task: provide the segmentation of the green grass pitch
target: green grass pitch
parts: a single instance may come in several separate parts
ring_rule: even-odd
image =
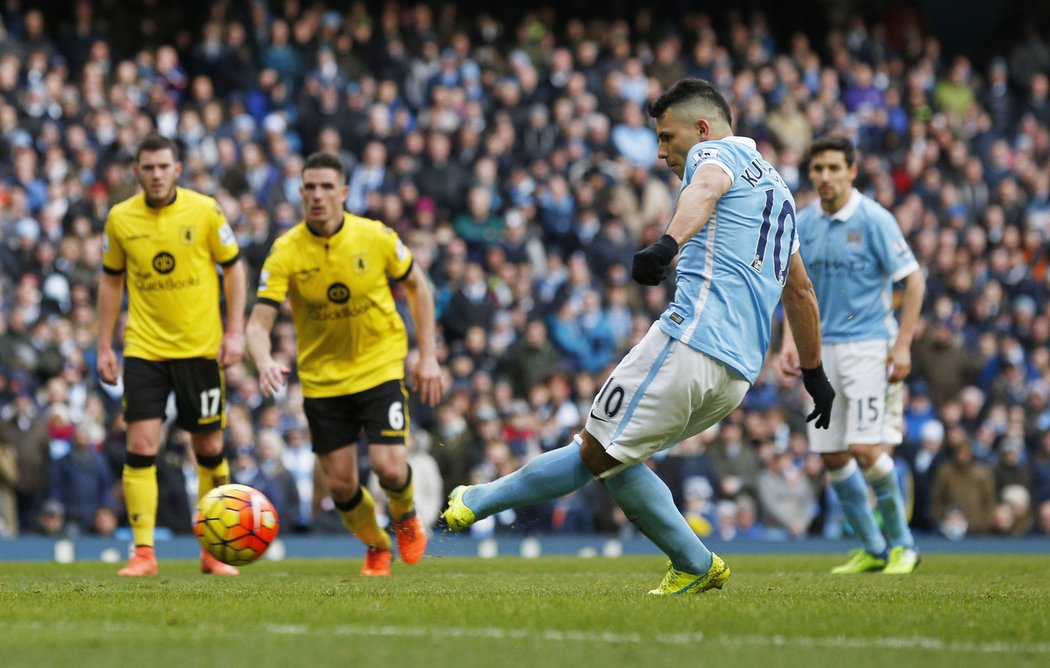
[[[358,576],[359,559],[266,561],[246,567],[239,579],[201,576],[190,561],[161,561],[161,576],[141,579],[117,578],[114,565],[88,561],[69,565],[0,562],[0,665],[10,668],[26,666],[220,666],[224,668],[345,666],[368,667],[572,666],[576,668],[730,666],[975,667],[1050,666],[1050,559],[1045,556],[929,555],[914,576],[832,576],[827,573],[843,556],[725,556],[734,573],[725,590],[694,596],[657,599],[644,594],[662,578],[664,563],[657,557],[498,559],[428,557],[412,568],[396,562],[392,578],[369,579]]]

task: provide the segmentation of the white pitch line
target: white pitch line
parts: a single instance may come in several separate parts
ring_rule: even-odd
[[[709,635],[699,632],[656,634],[604,632],[593,631],[488,627],[428,627],[385,625],[340,625],[332,627],[297,624],[268,624],[258,626],[261,632],[288,636],[333,635],[369,637],[444,639],[455,638],[506,640],[536,640],[544,642],[576,642],[633,645],[657,642],[670,645],[692,645],[705,642],[731,647],[771,647],[867,650],[878,649],[908,651],[923,650],[939,652],[997,654],[1050,654],[1050,643],[984,642],[950,641],[928,637],[902,637],[864,638],[840,636],[820,637],[791,637],[780,635]],[[25,630],[79,630],[91,624],[58,620],[45,624],[39,621],[0,623],[0,628],[10,631]],[[158,626],[154,624],[130,622],[102,622],[97,625],[112,633],[133,633]],[[211,631],[212,627],[200,623],[195,629],[201,632]],[[179,630],[193,630],[193,627],[179,625]]]
[[[1050,643],[978,642],[950,641],[927,637],[854,638],[842,636],[822,637],[798,637],[750,635],[731,636],[721,635],[706,635],[702,633],[654,634],[599,632],[580,630],[539,630],[492,627],[426,627],[341,625],[331,628],[311,627],[304,625],[264,625],[264,630],[279,634],[300,635],[315,633],[373,637],[426,637],[436,639],[459,638],[537,640],[548,642],[598,642],[610,644],[640,644],[654,641],[674,645],[691,645],[706,641],[729,646],[752,647],[758,645],[781,647],[801,647],[835,649],[863,649],[918,650],[988,654],[1017,653],[1050,654]]]

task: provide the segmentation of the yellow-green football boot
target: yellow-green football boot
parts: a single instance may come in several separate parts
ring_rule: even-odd
[[[850,559],[845,563],[830,570],[832,574],[856,574],[882,570],[886,567],[887,563],[886,559],[880,556],[869,553],[861,549],[855,549],[849,553]]]
[[[896,546],[891,549],[889,555],[886,565],[882,572],[883,574],[900,575],[913,573],[921,561],[921,557],[915,549],[904,546]]]
[[[649,591],[650,595],[662,596],[700,593],[712,589],[721,589],[729,578],[731,573],[729,568],[721,558],[712,553],[712,564],[706,574],[702,575],[692,574],[680,571],[669,565],[668,571],[658,588]]]
[[[470,527],[476,520],[474,512],[463,503],[463,495],[470,486],[465,485],[461,485],[454,488],[449,495],[448,504],[442,515],[449,530],[457,532],[462,531]]]

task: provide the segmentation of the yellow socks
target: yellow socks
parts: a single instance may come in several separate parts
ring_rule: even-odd
[[[154,457],[128,453],[127,462],[124,467],[122,482],[129,521],[132,531],[135,546],[153,546],[158,500],[158,487]]]
[[[414,514],[414,505],[412,471],[409,466],[408,471],[407,483],[400,490],[395,491],[382,486],[382,488],[388,499],[389,503],[391,518],[393,522],[400,522]]]
[[[351,533],[368,546],[387,550],[391,548],[391,538],[379,525],[376,519],[374,507],[374,501],[370,493],[363,486],[359,486],[358,492],[348,501],[344,503],[336,503],[336,508],[343,523]]]
[[[198,456],[198,502],[210,491],[215,488],[229,483],[231,478],[228,462],[222,454],[212,457],[206,457]]]

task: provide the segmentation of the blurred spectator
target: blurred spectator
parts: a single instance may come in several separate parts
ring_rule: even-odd
[[[504,221],[493,211],[492,192],[478,185],[468,190],[466,202],[466,212],[461,214],[454,219],[453,226],[457,236],[466,242],[469,262],[481,262],[487,249],[498,244],[502,240],[504,229]]]
[[[307,437],[309,432],[301,426],[292,424],[284,433],[286,447],[282,455],[282,463],[295,481],[298,497],[298,523],[289,525],[294,530],[304,531],[310,529],[312,518],[313,482],[315,469],[318,465],[310,442]]]
[[[421,167],[415,175],[414,180],[421,194],[431,197],[436,204],[439,218],[445,220],[450,219],[453,212],[460,210],[462,198],[466,190],[469,176],[465,168],[452,157],[452,144],[450,138],[444,133],[436,131],[429,134],[426,143],[426,157]]]
[[[51,497],[61,503],[66,510],[66,521],[70,529],[82,534],[92,532],[96,510],[100,507],[112,507],[114,503],[112,488],[113,482],[108,465],[96,448],[105,436],[102,428],[93,424],[81,424],[76,428],[71,452],[54,462],[51,475]]]
[[[625,102],[620,109],[622,121],[613,126],[610,137],[613,145],[619,154],[624,156],[629,162],[635,165],[647,167],[653,165],[656,159],[657,140],[654,131],[647,125],[645,116],[639,105],[634,102]]]
[[[0,443],[6,444],[14,450],[17,471],[13,481],[17,499],[18,519],[17,525],[22,533],[38,532],[39,528],[36,522],[40,510],[50,491],[50,438],[47,422],[39,412],[31,397],[24,392],[0,410]]]
[[[476,463],[479,453],[472,452],[472,436],[465,416],[451,403],[447,403],[437,408],[437,423],[433,432],[431,453],[444,477],[444,497],[463,480],[469,479],[472,466]]]
[[[1037,449],[1034,455],[1032,464],[1033,480],[1032,484],[1035,503],[1040,504],[1050,500],[1050,430],[1039,433],[1036,440],[1037,444]]]
[[[961,388],[976,383],[980,360],[963,346],[951,318],[944,318],[920,330],[913,345],[914,376],[925,380],[929,389],[929,395],[935,407],[939,409],[948,401],[957,396]]]
[[[1050,500],[1041,502],[1036,509],[1037,515],[1034,530],[1037,535],[1044,536],[1050,536]]]
[[[156,527],[168,530],[174,534],[186,534],[192,531],[194,514],[197,507],[198,492],[196,460],[190,442],[189,433],[172,425],[156,461],[158,492],[158,502],[156,520]]]
[[[807,478],[793,460],[790,451],[784,451],[773,455],[768,467],[759,474],[757,482],[758,501],[762,509],[762,522],[768,536],[773,530],[787,538],[800,538],[805,536],[815,515],[816,500]]]
[[[970,441],[957,426],[949,429],[948,442],[952,458],[935,472],[931,496],[931,518],[949,538],[958,535],[982,535],[992,530],[997,499],[992,471],[989,467],[975,459]]]
[[[1028,489],[1020,485],[1009,485],[1002,490],[994,512],[994,522],[992,530],[996,534],[1005,536],[1016,537],[1027,535],[1031,531],[1033,524],[1030,493]]]
[[[62,503],[57,500],[51,499],[42,504],[37,515],[33,521],[33,525],[39,528],[39,532],[46,536],[55,537],[63,535],[66,529],[66,520],[65,509]]]
[[[993,470],[997,494],[1001,495],[1007,486],[1018,486],[1027,490],[1032,490],[1032,473],[1028,466],[1024,440],[1017,437],[1007,437],[1000,442],[998,459]]]
[[[461,282],[452,294],[445,311],[441,317],[441,323],[445,336],[446,343],[451,344],[461,341],[471,326],[479,326],[488,331],[492,322],[495,304],[486,282],[483,268],[477,262],[468,262]]]
[[[936,528],[936,523],[931,516],[931,502],[936,474],[943,463],[949,459],[950,455],[943,446],[945,429],[939,420],[929,420],[922,425],[917,444],[907,440],[897,451],[908,463],[911,474],[913,491],[913,509],[911,525],[920,530],[930,530]]]
[[[300,524],[298,487],[294,478],[284,466],[282,460],[286,446],[279,433],[272,429],[261,429],[257,435],[255,451],[256,459],[252,467],[248,467],[242,473],[242,478],[248,480],[246,484],[259,490],[270,500],[282,521],[293,527]],[[254,474],[249,477],[246,473],[254,467]]]
[[[19,533],[19,526],[16,487],[18,471],[16,458],[17,454],[13,447],[4,442],[0,441],[0,538],[9,537],[17,537]]]
[[[718,437],[707,452],[717,484],[718,497],[734,499],[744,492],[754,498],[757,491],[757,485],[761,464],[753,447],[743,442],[743,432],[739,423],[734,421],[733,415],[721,424]]]
[[[118,521],[114,509],[108,506],[99,506],[95,511],[92,526],[92,533],[99,536],[106,537],[112,537],[115,533],[118,527]]]
[[[375,193],[383,194],[392,191],[394,183],[392,175],[387,172],[388,157],[387,148],[381,141],[371,141],[366,144],[361,161],[349,173],[349,191],[346,203],[347,210],[357,215],[366,216],[373,210],[370,206],[370,197]]]

